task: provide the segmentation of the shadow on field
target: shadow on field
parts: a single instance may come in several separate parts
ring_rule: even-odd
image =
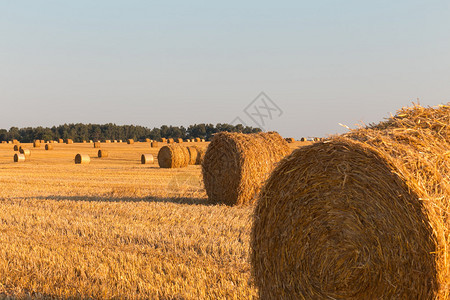
[[[167,203],[183,204],[194,205],[203,205],[210,206],[215,204],[208,203],[208,198],[198,198],[180,197],[168,198],[152,196],[140,197],[125,197],[103,196],[39,196],[37,197],[31,197],[34,199],[46,200],[69,201],[77,201],[100,202],[144,202]]]

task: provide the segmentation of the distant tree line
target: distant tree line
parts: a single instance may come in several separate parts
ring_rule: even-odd
[[[230,132],[253,133],[260,132],[262,129],[240,125],[220,124],[199,124],[191,125],[186,128],[182,126],[168,126],[164,125],[159,128],[155,128],[151,129],[143,126],[107,124],[102,125],[96,124],[84,124],[79,123],[75,124],[66,124],[58,126],[48,127],[30,127],[22,128],[12,127],[8,130],[4,129],[0,129],[0,141],[6,141],[15,139],[25,143],[37,140],[46,140],[71,139],[75,142],[81,142],[84,140],[125,140],[129,139],[140,140],[144,140],[148,138],[155,140],[162,138],[178,138],[189,139],[198,137],[203,139],[210,140],[214,133],[225,131]]]

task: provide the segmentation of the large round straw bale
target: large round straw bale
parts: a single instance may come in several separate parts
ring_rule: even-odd
[[[268,133],[245,134],[222,132],[215,135],[208,147],[203,160],[202,167],[203,179],[210,203],[223,203],[228,205],[232,205],[253,203],[255,195],[258,193],[263,183],[278,162],[286,155],[290,153],[290,149],[287,143],[279,134],[274,132]]]
[[[127,142],[127,144],[134,144],[135,143],[133,139],[128,139]]]
[[[20,144],[20,143],[17,139],[13,139],[12,142],[14,144]]]
[[[304,137],[303,137],[299,140],[302,142],[304,142],[308,140]]]
[[[201,142],[205,142],[206,140],[205,139],[201,139]]]
[[[158,163],[161,168],[177,168],[186,167],[189,162],[189,153],[186,147],[181,145],[175,144],[164,146],[159,150],[158,157]]]
[[[105,140],[105,143],[111,143],[111,140]]]
[[[39,140],[35,140],[33,143],[33,147],[37,148],[40,147],[41,143]]]
[[[410,109],[403,109],[394,117],[378,125],[353,131],[345,135],[297,149],[274,170],[260,194],[254,214],[254,222],[251,238],[251,258],[253,273],[261,299],[450,299],[450,202],[449,193],[450,105],[434,109],[415,106]]]
[[[177,138],[176,142],[177,140],[177,143],[183,143],[183,139],[181,138]]]
[[[67,139],[66,144],[73,144],[73,140],[71,139]]]
[[[94,148],[101,148],[101,142],[94,142]]]
[[[151,139],[147,138],[146,137],[145,142],[150,143],[151,141]]]
[[[45,150],[53,150],[53,148],[54,148],[52,144],[46,144],[45,146]]]
[[[162,138],[161,137],[160,142],[165,143],[167,142],[167,139],[166,138]]]
[[[14,145],[13,148],[14,151],[19,151],[20,148],[19,145]]]
[[[31,151],[29,149],[25,149],[21,147],[20,146],[19,153],[24,154],[27,158],[27,156],[31,156]]]
[[[98,157],[101,158],[108,157],[109,155],[109,153],[105,150],[100,149],[99,151],[98,149]]]
[[[14,162],[25,162],[26,158],[26,156],[24,154],[16,153],[13,158]]]
[[[201,139],[197,137],[197,138],[194,139],[194,142],[201,142]]]
[[[171,144],[174,143],[174,139],[172,138],[168,138],[167,141],[167,143]]]
[[[62,139],[58,139],[58,143],[64,143],[64,140]]]
[[[152,154],[142,154],[141,157],[141,164],[152,164],[154,162],[154,158]]]
[[[155,142],[151,142],[151,148],[155,148],[159,147],[159,143],[154,141]]]
[[[90,159],[89,155],[85,154],[77,154],[75,157],[75,164],[88,164],[90,163]]]

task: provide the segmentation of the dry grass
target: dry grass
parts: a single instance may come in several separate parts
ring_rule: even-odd
[[[22,164],[14,164],[12,158],[14,152],[10,144],[0,144],[0,296],[58,298],[198,299],[250,299],[256,296],[256,290],[250,283],[249,244],[252,207],[207,206],[206,194],[203,188],[200,166],[191,166],[181,169],[159,169],[158,164],[142,165],[140,159],[141,153],[148,153],[157,158],[158,148],[150,148],[149,143],[121,144],[104,144],[101,148],[111,152],[111,158],[97,159],[97,150],[88,144],[69,144],[54,144],[54,151],[45,151],[42,147],[33,150],[33,155]],[[74,158],[77,153],[88,154],[91,158],[90,165],[74,165]]]

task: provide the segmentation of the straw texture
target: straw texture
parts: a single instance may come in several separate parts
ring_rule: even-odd
[[[189,154],[188,149],[184,146],[177,144],[172,144],[170,145],[164,146],[159,150],[158,157],[158,163],[161,168],[179,168],[186,167],[189,162]]]
[[[450,299],[450,218],[449,214],[450,134],[450,107],[424,108],[416,105],[411,108],[403,108],[393,117],[377,125],[352,131],[347,134],[295,150],[292,154],[281,161],[268,180],[259,197],[254,216],[254,222],[251,238],[251,259],[254,278],[262,299]]]
[[[205,187],[210,203],[223,203],[229,205],[235,205],[253,203],[255,196],[258,192],[277,162],[290,152],[288,144],[279,134],[274,132],[268,133],[246,134],[222,132],[216,134],[207,148],[202,165],[202,171]]]

